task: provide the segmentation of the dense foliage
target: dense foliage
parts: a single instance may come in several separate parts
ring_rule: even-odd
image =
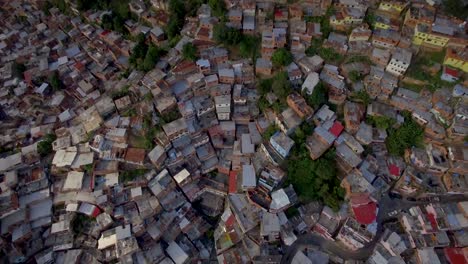
[[[392,127],[396,122],[396,120],[390,117],[382,116],[368,116],[366,120],[368,123],[380,129],[382,129],[386,130]]]
[[[152,43],[148,45],[146,42],[145,36],[141,33],[137,38],[137,45],[133,49],[131,55],[129,59],[130,64],[139,70],[147,72],[153,69],[161,56],[166,52]]]
[[[63,88],[63,84],[59,76],[59,75],[58,71],[54,71],[49,77],[49,82],[53,90],[59,90]]]
[[[254,62],[258,55],[258,50],[260,46],[260,38],[255,36],[245,35],[243,35],[243,37],[239,45],[239,48],[240,56],[244,58],[251,58]]]
[[[466,1],[460,0],[443,0],[442,6],[447,13],[460,19],[465,20],[468,18],[468,9],[466,3]]]
[[[188,43],[184,45],[182,51],[183,58],[187,60],[194,61],[197,59],[197,50],[195,46],[191,43]]]
[[[56,138],[55,134],[47,134],[42,141],[38,142],[37,146],[37,150],[40,155],[44,157],[45,156],[51,153],[52,153],[53,147],[52,149],[52,144],[56,139]]]
[[[226,26],[224,23],[220,23],[216,25],[215,24],[213,31],[213,36],[215,40],[219,43],[221,43],[227,45],[238,45],[242,41],[244,36],[240,30]]]
[[[213,15],[219,18],[224,19],[224,17],[227,12],[224,1],[216,0],[208,0],[208,4],[210,7],[212,11],[212,15]]]
[[[279,132],[279,128],[275,125],[273,124],[269,126],[262,135],[262,136],[264,140],[269,140],[278,130]]]
[[[276,50],[275,51],[272,56],[271,59],[272,62],[275,67],[286,66],[290,64],[293,60],[293,56],[292,56],[291,52],[284,48],[280,48]]]
[[[331,149],[320,158],[314,161],[310,159],[309,154],[304,142],[297,142],[287,163],[287,167],[288,177],[287,184],[293,184],[295,190],[298,194],[301,200],[305,202],[314,200],[318,200],[335,210],[338,210],[341,202],[344,198],[344,189],[340,187],[340,180],[337,176],[336,166],[334,157],[335,153]]]
[[[420,145],[423,139],[424,129],[411,118],[411,114],[408,112],[404,112],[403,115],[405,117],[405,121],[398,129],[391,128],[388,130],[389,134],[386,141],[387,148],[390,154],[396,155],[403,156],[406,149],[416,146]]]
[[[361,102],[365,104],[366,106],[372,102],[372,100],[369,94],[363,89],[364,90],[362,90],[355,92],[351,95],[351,99],[355,101]]]
[[[24,75],[23,75],[26,70],[26,67],[23,63],[19,63],[15,61],[13,62],[12,71],[12,75],[17,78],[23,79],[24,77]]]
[[[319,82],[314,89],[312,94],[308,95],[304,93],[303,95],[308,105],[314,108],[315,109],[317,109],[328,101],[327,90],[325,86],[322,82]]]
[[[308,47],[305,52],[307,56],[311,56],[318,55],[327,62],[338,62],[343,61],[344,57],[333,49],[332,48],[328,48],[322,47],[322,40],[318,39],[314,39],[311,44],[312,45]]]
[[[278,98],[278,102],[275,102],[272,106],[273,110],[278,113],[282,111],[286,106],[286,99],[288,95],[292,92],[291,84],[288,79],[288,76],[286,72],[280,72],[271,78],[261,80],[257,85],[257,89],[260,96],[258,105],[260,110],[263,112],[265,109],[269,107],[269,103],[266,99],[266,94],[270,92],[274,93],[277,98]]]

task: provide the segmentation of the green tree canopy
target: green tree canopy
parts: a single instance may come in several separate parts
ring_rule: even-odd
[[[224,17],[227,12],[224,1],[216,0],[208,0],[208,5],[210,6],[213,15],[220,18],[224,18]]]
[[[322,105],[326,103],[328,99],[327,92],[327,90],[325,86],[322,82],[319,82],[314,89],[312,94],[311,95],[303,94],[303,95],[306,100],[307,104],[315,109],[317,109]]]
[[[53,152],[52,144],[56,139],[56,138],[55,134],[47,134],[44,138],[44,139],[37,143],[37,150],[39,154],[43,157]]]
[[[182,52],[183,56],[184,59],[194,61],[197,59],[197,49],[192,43],[188,43],[184,45],[183,48]]]
[[[295,190],[303,201],[319,200],[335,210],[339,209],[340,203],[344,197],[344,191],[340,186],[340,181],[336,175],[336,166],[334,156],[334,151],[330,150],[320,158],[314,161],[310,159],[308,151],[303,144],[299,145],[296,144],[292,152],[291,156],[287,162],[287,169],[288,175],[287,184],[292,183]]]
[[[414,146],[419,146],[423,140],[424,129],[412,119],[410,112],[404,112],[405,121],[400,127],[396,129],[392,128],[389,129],[389,134],[386,140],[386,145],[389,153],[394,155],[403,156],[406,149],[410,148]]]
[[[293,56],[292,56],[291,52],[284,48],[280,48],[274,51],[271,59],[274,66],[278,67],[281,66],[286,66],[290,64],[293,60]]]
[[[59,90],[63,88],[63,84],[61,80],[60,79],[58,71],[54,71],[50,77],[49,78],[49,82],[53,89],[54,90]]]

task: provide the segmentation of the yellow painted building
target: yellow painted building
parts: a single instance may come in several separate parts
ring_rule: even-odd
[[[413,37],[413,44],[418,45],[426,45],[439,48],[443,48],[446,46],[450,39],[450,37],[447,37],[440,34],[435,34],[430,31],[428,26],[420,24],[415,27],[415,33]]]
[[[458,50],[450,48],[448,48],[446,52],[446,56],[445,56],[443,64],[446,65],[459,69],[467,73],[468,73],[468,49]]]
[[[378,8],[380,10],[392,13],[400,14],[406,6],[406,4],[401,2],[388,1],[385,1],[381,2]]]
[[[386,24],[379,22],[375,22],[374,24],[374,28],[378,28],[386,30],[386,29],[390,29],[390,26]]]

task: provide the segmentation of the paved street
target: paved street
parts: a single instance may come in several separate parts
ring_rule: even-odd
[[[412,206],[428,204],[432,202],[426,201],[410,201],[403,199],[391,199],[387,194],[379,201],[379,210],[377,218],[378,226],[377,233],[371,242],[361,249],[354,251],[347,249],[335,242],[325,239],[317,234],[307,234],[299,236],[297,240],[289,247],[285,251],[282,261],[285,264],[290,263],[298,250],[303,250],[308,247],[315,246],[320,248],[320,250],[334,254],[343,259],[366,260],[372,253],[375,246],[378,242],[383,234],[384,229],[383,224],[385,221],[391,219],[387,214],[395,210],[399,212],[411,208]],[[464,201],[468,201],[468,195],[458,194],[446,195],[438,196],[440,199],[440,203],[444,203]]]

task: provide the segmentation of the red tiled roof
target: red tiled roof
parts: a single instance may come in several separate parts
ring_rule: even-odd
[[[28,85],[32,85],[32,76],[31,72],[27,71],[24,72],[24,77],[25,81]]]
[[[97,217],[100,213],[100,209],[99,208],[95,206],[95,207],[92,213],[92,217]]]
[[[336,136],[337,138],[340,135],[344,128],[342,124],[339,122],[337,120],[329,130],[329,132]]]
[[[125,160],[128,161],[137,163],[141,163],[144,161],[145,157],[145,151],[144,149],[134,148],[128,148],[125,156]]]
[[[235,218],[233,214],[229,215],[231,216],[226,220],[226,225],[227,227],[231,227],[234,223],[235,222]]]
[[[369,203],[364,205],[354,206],[352,208],[356,219],[358,223],[363,224],[369,224],[373,223],[376,219],[377,215],[377,207],[376,203],[372,202]]]
[[[393,164],[390,164],[389,166],[389,170],[390,174],[391,174],[398,177],[399,175],[400,177],[400,168]]]
[[[237,191],[237,173],[235,171],[231,171],[229,174],[229,193],[236,193]]]
[[[450,264],[467,264],[468,262],[468,258],[466,250],[464,250],[461,248],[444,248],[444,252],[447,259]]]
[[[429,221],[430,222],[432,227],[434,231],[438,230],[438,229],[437,221],[434,215],[430,213],[427,213],[427,217]]]
[[[457,70],[447,67],[445,67],[444,72],[446,74],[450,75],[454,77],[458,77],[458,73],[459,74]]]
[[[367,193],[355,193],[357,194],[352,194],[351,198],[350,196],[350,201],[352,206],[356,206],[368,204],[368,203],[373,202],[370,198],[370,195]]]

